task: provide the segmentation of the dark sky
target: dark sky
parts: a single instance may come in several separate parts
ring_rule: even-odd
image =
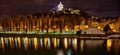
[[[69,7],[75,9],[79,9],[86,12],[90,15],[105,16],[116,16],[120,15],[120,0],[0,0],[0,16],[8,15],[12,16],[19,15],[25,15],[34,13],[42,11],[47,11],[53,8],[58,5],[60,1],[63,2],[63,3],[65,7]]]

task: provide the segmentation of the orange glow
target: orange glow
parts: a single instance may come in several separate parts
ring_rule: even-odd
[[[64,46],[67,50],[68,46],[68,39],[66,38],[64,38]]]
[[[117,32],[114,28],[113,31],[113,32]]]
[[[48,31],[51,32],[52,32],[51,28],[49,28]]]
[[[65,31],[68,31],[68,27],[66,25],[65,27]]]
[[[98,27],[98,29],[101,29],[101,27]]]
[[[49,47],[47,45],[48,39],[49,38],[44,38],[44,46],[47,47]]]
[[[56,28],[56,26],[53,26],[53,28]]]
[[[2,26],[0,26],[0,29],[2,29]]]
[[[17,37],[18,46],[20,49],[21,45],[21,41],[20,37]]]
[[[13,37],[9,37],[10,45],[11,48],[14,48],[14,41]]]
[[[77,25],[76,24],[75,29],[78,29],[79,27],[79,25]]]
[[[3,37],[1,37],[2,47],[4,50],[4,41]]]
[[[75,51],[77,48],[77,38],[74,38],[73,40],[73,44]]]
[[[52,38],[54,39],[52,40],[55,48],[57,47],[57,42],[56,38]]]
[[[114,24],[111,24],[109,25],[112,30],[114,25]]]
[[[38,43],[37,38],[34,38],[34,48],[37,49],[38,47]]]
[[[27,49],[29,44],[28,43],[28,37],[25,37],[25,45],[26,47],[25,48]]]
[[[106,44],[107,48],[108,53],[109,52],[111,48],[112,44],[112,40],[110,39],[107,40],[107,46]]]

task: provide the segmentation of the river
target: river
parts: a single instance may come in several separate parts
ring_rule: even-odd
[[[56,37],[49,38],[49,36],[44,38],[45,37],[39,38],[41,37],[26,37],[28,36],[24,37],[11,37],[7,36],[9,37],[0,37],[0,55],[120,55],[120,40],[118,39],[89,39],[73,38],[66,38],[68,37],[64,38],[66,37],[62,38],[54,38]]]

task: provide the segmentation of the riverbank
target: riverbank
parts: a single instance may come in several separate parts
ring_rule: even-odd
[[[95,34],[82,34],[78,35],[72,34],[16,34],[12,33],[8,34],[9,33],[5,34],[6,33],[2,34],[4,33],[0,33],[0,37],[31,37],[29,38],[33,37],[46,38],[46,37],[53,38],[75,38],[88,39],[112,39],[110,38],[115,39],[120,39],[120,35],[118,34],[117,33],[117,37],[114,35],[109,35]]]

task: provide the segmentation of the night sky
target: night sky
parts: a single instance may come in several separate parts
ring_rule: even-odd
[[[69,8],[69,7],[75,9],[81,9],[79,10],[87,12],[89,15],[106,16],[112,16],[110,17],[115,16],[119,16],[120,14],[120,0],[0,0],[0,16],[8,15],[9,16],[24,15],[26,15],[31,14],[43,11],[48,11],[58,5],[60,1],[64,4],[64,7]]]

